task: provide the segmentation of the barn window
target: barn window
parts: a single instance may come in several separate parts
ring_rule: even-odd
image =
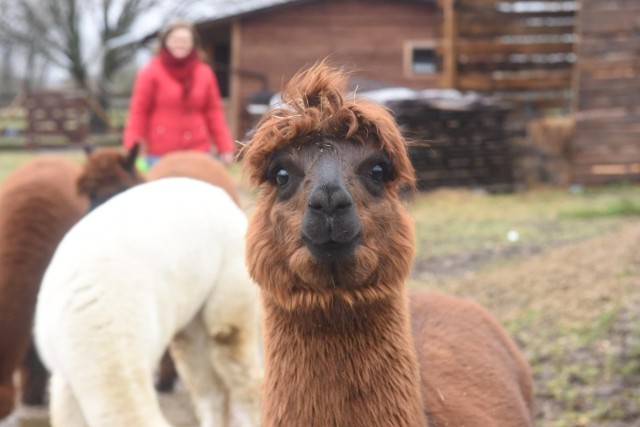
[[[405,46],[405,73],[410,77],[433,77],[441,71],[441,59],[439,55],[436,43],[429,41],[423,41],[421,42],[408,42]]]
[[[437,72],[437,55],[434,48],[414,48],[412,55],[412,72],[415,74],[432,74]]]

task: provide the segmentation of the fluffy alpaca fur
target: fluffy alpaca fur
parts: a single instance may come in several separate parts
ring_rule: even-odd
[[[206,182],[224,189],[237,204],[240,205],[240,198],[236,187],[230,174],[222,163],[206,153],[190,151],[173,152],[163,157],[153,166],[152,166],[146,176],[147,180],[151,181],[167,177],[185,177],[197,179]]]
[[[136,144],[127,153],[121,149],[106,148],[89,152],[82,174],[78,182],[79,191],[90,198],[92,207],[96,207],[113,196],[144,181],[152,181],[168,177],[185,177],[197,179],[220,187],[226,191],[239,207],[240,203],[238,192],[230,175],[223,164],[206,153],[186,151],[172,153],[162,157],[148,172],[144,178],[135,170],[135,161],[138,154],[138,145]],[[168,392],[173,390],[177,376],[176,370],[168,351],[161,360],[156,387],[159,391]]]
[[[143,177],[137,171],[135,164],[140,145],[136,144],[128,151],[118,148],[102,148],[88,151],[81,175],[78,180],[77,186],[80,193],[85,195],[90,199],[92,209],[103,203],[115,195],[144,181]]]
[[[421,369],[424,374],[421,378],[426,411],[434,426],[462,426],[466,425],[489,426],[533,426],[532,415],[533,390],[529,367],[524,357],[513,341],[490,313],[480,305],[438,292],[422,292],[410,293],[410,305],[412,328]]]
[[[64,159],[53,157],[40,157],[21,166],[5,179],[0,190],[0,420],[12,412],[15,400],[14,394],[13,373],[24,362],[21,379],[22,401],[28,404],[43,404],[47,375],[32,345],[32,321],[38,290],[45,270],[58,244],[68,229],[79,220],[88,207],[86,198],[79,196],[75,189],[75,182],[80,172],[80,167]]]
[[[250,280],[243,261],[246,220],[242,212],[224,191],[211,185],[187,178],[170,178],[140,185],[114,197],[88,214],[70,230],[59,246],[46,272],[38,298],[35,322],[36,343],[46,365],[52,373],[51,400],[52,423],[54,427],[96,426],[169,426],[160,411],[152,382],[153,372],[169,342],[181,376],[190,392],[202,426],[226,426],[232,417],[239,426],[258,425],[259,387],[261,372],[259,356],[257,290]]]
[[[185,177],[197,179],[219,187],[225,190],[238,206],[240,206],[240,200],[238,192],[231,176],[224,165],[210,155],[201,152],[189,151],[172,152],[163,157],[151,167],[146,176],[148,182],[168,177]],[[167,392],[173,390],[177,375],[175,368],[169,353],[165,353],[161,361],[156,388],[160,391]]]
[[[247,262],[251,276],[260,285],[262,293],[265,366],[263,417],[264,427],[323,426],[472,426],[519,427],[532,425],[532,388],[529,366],[506,333],[486,311],[456,298],[422,292],[411,297],[411,312],[405,285],[414,253],[413,226],[396,192],[403,185],[413,185],[414,178],[403,138],[387,110],[364,100],[342,97],[346,77],[322,63],[295,77],[283,95],[285,106],[266,114],[243,153],[245,173],[261,190],[249,223],[247,238]]]

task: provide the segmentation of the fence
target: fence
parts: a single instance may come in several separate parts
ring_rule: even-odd
[[[45,91],[35,92],[28,95],[25,102],[27,113],[27,127],[26,131],[27,141],[27,146],[31,148],[50,147],[58,147],[75,143],[85,143],[89,133],[89,107],[86,94],[81,91],[67,90],[65,91]]]

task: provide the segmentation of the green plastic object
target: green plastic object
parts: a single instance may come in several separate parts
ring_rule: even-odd
[[[145,173],[148,171],[149,167],[147,160],[143,157],[138,157],[136,160],[135,165],[139,172]]]

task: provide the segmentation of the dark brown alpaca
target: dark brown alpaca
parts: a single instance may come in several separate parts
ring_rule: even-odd
[[[140,145],[136,144],[129,151],[119,148],[101,148],[88,152],[82,173],[77,184],[79,192],[87,196],[91,203],[91,209],[95,208],[117,194],[144,181],[143,177],[137,171],[135,164]]]
[[[135,163],[140,147],[136,144],[128,151],[121,148],[102,148],[89,152],[78,182],[79,193],[86,194],[90,199],[93,207],[100,205],[115,195],[142,182],[155,180],[167,177],[188,177],[204,181],[222,188],[239,204],[239,196],[231,177],[222,163],[203,153],[195,152],[175,152],[161,158],[149,171],[144,178],[135,167]]]
[[[532,386],[528,365],[512,341],[488,312],[473,304],[437,293],[421,292],[411,297],[411,312],[405,284],[414,254],[413,225],[396,192],[403,185],[413,186],[414,178],[404,141],[389,113],[379,106],[359,99],[342,99],[345,77],[322,63],[295,77],[283,95],[286,105],[263,118],[250,142],[243,151],[245,172],[261,190],[249,224],[247,239],[247,261],[251,274],[262,290],[265,367],[263,415],[264,427],[316,426],[321,427],[435,426],[520,427],[532,425]]]
[[[0,191],[0,420],[11,413],[15,402],[13,379],[14,371],[24,364],[21,374],[22,401],[28,404],[43,404],[47,374],[33,347],[31,331],[36,298],[44,272],[58,244],[64,235],[81,217],[88,210],[88,201],[77,193],[75,184],[80,172],[80,167],[64,159],[52,157],[41,157],[27,163],[16,170],[3,182]]]

